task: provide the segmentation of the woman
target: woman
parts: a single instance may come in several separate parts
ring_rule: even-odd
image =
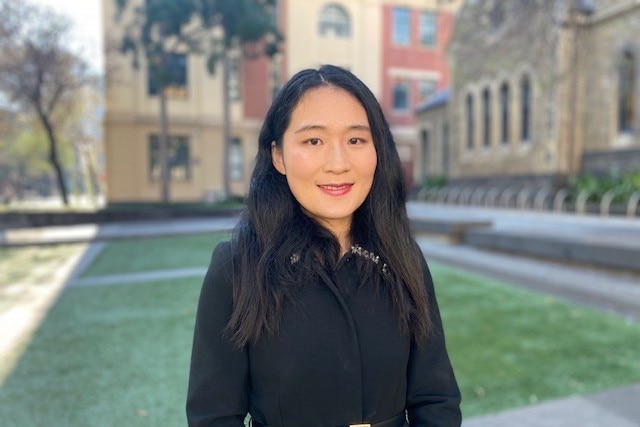
[[[259,151],[244,210],[231,242],[216,247],[203,285],[196,321],[187,404],[189,426],[242,426],[247,413],[256,427],[333,427],[365,424],[377,427],[426,426],[460,426],[460,395],[445,347],[444,337],[430,273],[410,234],[400,160],[380,106],[368,88],[351,73],[332,65],[299,72],[281,89],[267,115],[259,137]]]

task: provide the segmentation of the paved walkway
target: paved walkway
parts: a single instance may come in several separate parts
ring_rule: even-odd
[[[506,280],[514,284],[640,320],[640,278],[637,274],[559,264],[551,261],[521,257],[510,254],[489,252],[419,236],[418,241],[427,258]],[[103,240],[172,234],[191,234],[231,229],[235,219],[208,219],[112,224],[104,227],[88,226],[64,227],[56,229],[5,230],[0,238],[2,244],[28,244],[79,241],[94,241],[68,280],[68,286],[92,286],[113,283],[150,281],[173,277],[203,276],[205,269],[185,269],[79,279],[78,274],[99,253]],[[640,426],[640,383],[587,396],[570,397],[465,420],[462,427],[625,427]],[[586,243],[597,236],[613,243],[640,248],[640,221],[519,212],[475,210],[451,209],[410,203],[409,210],[411,216],[431,215],[441,219],[461,218],[467,220],[492,221],[494,227],[506,230],[534,233],[544,230],[564,233],[565,237]]]

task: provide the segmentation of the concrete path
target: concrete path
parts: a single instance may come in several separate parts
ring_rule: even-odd
[[[640,383],[603,392],[585,396],[579,396],[556,400],[470,419],[463,422],[463,427],[636,427],[640,426]]]

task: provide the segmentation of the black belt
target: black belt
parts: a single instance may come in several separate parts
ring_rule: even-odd
[[[403,412],[394,417],[387,420],[376,423],[367,423],[345,424],[338,427],[402,427],[407,422],[405,412]],[[277,427],[260,423],[255,420],[252,420],[252,427]]]

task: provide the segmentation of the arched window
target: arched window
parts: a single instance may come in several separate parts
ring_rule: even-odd
[[[342,38],[346,38],[350,37],[351,30],[350,27],[350,20],[348,15],[344,8],[338,5],[333,4],[324,7],[320,15],[319,28],[319,32],[321,36],[329,36]]]
[[[508,145],[510,139],[509,135],[510,131],[509,121],[510,123],[510,116],[509,112],[510,108],[510,89],[508,83],[504,82],[500,88],[501,114],[501,141],[503,145]]]
[[[521,105],[520,130],[521,142],[527,142],[530,140],[531,98],[531,88],[529,76],[524,76],[520,83],[520,97]]]
[[[468,93],[466,101],[466,120],[467,124],[466,128],[467,132],[467,148],[471,151],[474,147],[474,135],[475,131],[474,112],[474,100],[472,95]]]
[[[632,51],[626,50],[621,57],[618,73],[619,73],[618,92],[618,132],[631,132],[633,129],[633,119],[635,111],[635,106],[634,97],[636,82],[636,73],[635,56]]]
[[[491,147],[491,119],[492,121],[491,112],[491,96],[489,88],[485,88],[482,93],[483,115],[483,147]]]

